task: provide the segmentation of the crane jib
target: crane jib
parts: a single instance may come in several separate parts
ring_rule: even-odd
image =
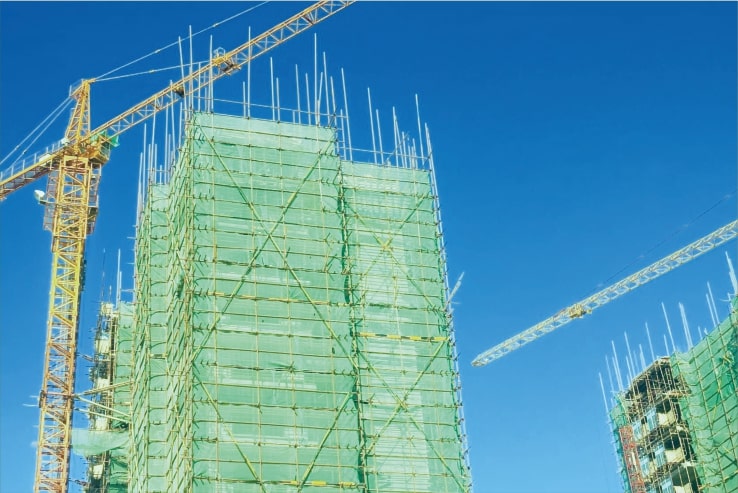
[[[738,219],[722,227],[612,285],[571,306],[560,311],[551,317],[516,335],[478,355],[472,362],[472,366],[483,366],[511,352],[576,319],[581,317],[650,281],[655,279],[733,239],[738,235]]]
[[[70,140],[62,146],[56,145],[29,158],[14,164],[0,172],[0,199],[48,174],[62,156],[69,154],[69,149],[73,146],[85,146],[92,135],[103,134],[112,139],[150,118],[158,112],[165,110],[177,102],[212,84],[217,80],[241,68],[247,63],[354,3],[355,0],[336,1],[331,0],[316,3],[230,51],[214,58],[212,62],[173,83],[91,131],[79,141]],[[78,101],[76,106],[89,105],[89,101]],[[89,84],[94,83],[93,79],[82,82]]]

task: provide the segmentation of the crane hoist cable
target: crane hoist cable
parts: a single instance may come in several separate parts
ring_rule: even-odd
[[[16,162],[24,156],[30,148],[48,129],[59,117],[63,112],[67,108],[73,103],[73,98],[67,97],[48,115],[1,160],[0,161],[0,165],[6,162],[29,138],[34,137],[33,139],[19,155],[16,159]]]
[[[153,74],[162,72],[170,70],[177,70],[181,69],[181,65],[176,65],[166,67],[157,68],[115,76],[99,79],[95,79],[96,83],[134,77]],[[193,65],[204,64],[208,63],[208,60],[204,60],[200,61],[193,61]]]
[[[162,52],[168,49],[176,46],[182,41],[193,39],[203,33],[220,26],[241,16],[251,12],[268,3],[268,1],[263,1],[263,2],[239,12],[198,31],[178,40],[156,49],[147,54],[137,58],[93,78],[98,81],[108,80],[110,75],[122,69],[130,66]]]
[[[694,217],[689,221],[676,229],[653,246],[603,281],[598,287],[609,283],[623,273],[627,271],[640,260],[646,257],[687,229],[710,212],[737,194],[738,189],[734,189],[733,191],[725,195],[709,207]],[[594,289],[588,294],[591,294],[596,291]]]

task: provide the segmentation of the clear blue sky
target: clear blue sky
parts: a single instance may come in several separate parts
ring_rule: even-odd
[[[666,303],[674,326],[678,319],[677,302],[685,302],[691,328],[710,326],[704,295],[708,280],[721,300],[729,290],[724,251],[737,261],[735,241],[546,338],[481,369],[469,366],[475,355],[612,281],[613,274],[631,272],[736,218],[736,55],[736,3],[510,3],[359,3],[317,27],[320,51],[326,50],[330,72],[345,67],[356,139],[369,147],[366,89],[368,85],[387,129],[393,104],[405,129],[415,129],[413,94],[418,93],[433,140],[452,283],[465,271],[455,315],[473,479],[476,493],[592,493],[620,491],[598,379],[613,338],[621,349],[625,330],[634,345],[645,342],[644,323],[648,321],[658,342],[665,330],[659,302]],[[189,23],[196,31],[248,7],[242,3],[3,3],[0,8],[0,156],[4,156],[66,96],[69,85],[82,77],[96,76],[186,35]],[[0,490],[12,493],[31,489],[38,410],[33,404],[41,383],[50,262],[50,234],[42,230],[42,211],[31,195],[43,183],[15,193],[0,205]],[[116,249],[123,249],[124,287],[130,288],[137,167],[142,135],[138,128],[125,134],[103,174],[98,228],[88,241],[88,271],[81,326],[82,352],[90,352],[90,338],[102,287],[113,283]],[[162,87],[176,73],[101,83],[93,88],[93,123],[97,125]],[[290,15],[305,4],[276,3],[264,6],[214,32],[216,46],[232,47],[244,41],[249,23],[257,33]],[[312,65],[312,34],[304,34],[273,52],[278,76],[291,83],[296,62],[304,72]],[[254,63],[253,99],[269,102],[268,61]],[[179,56],[172,50],[139,66],[141,70],[176,64]],[[62,138],[63,121],[38,141],[39,147]],[[206,54],[208,39],[204,35],[194,41],[199,59]],[[78,384],[89,385],[84,364]]]

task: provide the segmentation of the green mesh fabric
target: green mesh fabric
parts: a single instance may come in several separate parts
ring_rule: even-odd
[[[680,401],[683,416],[688,423],[695,453],[698,459],[697,467],[701,480],[702,493],[734,492],[738,490],[738,313],[734,310],[729,318],[725,320],[687,353],[672,355],[673,374],[685,383],[688,391]]]
[[[258,492],[465,492],[471,489],[459,416],[458,388],[446,300],[444,272],[430,171],[344,162],[335,154],[335,131],[327,128],[196,113],[187,128],[184,148],[167,186],[153,185],[140,224],[136,248],[137,298],[134,343],[130,464],[131,491]]]
[[[628,425],[627,405],[621,394],[615,397],[615,405],[609,410],[609,416],[615,449],[615,452],[619,459],[619,472],[624,491],[624,493],[631,493],[632,489],[628,477],[627,471],[622,460],[623,454],[623,444],[620,435],[620,428],[624,426]]]
[[[88,461],[87,479],[84,490],[88,493],[115,492],[128,492],[128,464],[130,449],[130,438],[129,429],[131,409],[131,379],[133,320],[133,306],[128,303],[122,303],[116,307],[109,303],[102,303],[95,340],[96,349],[93,367],[90,373],[94,388],[98,389],[98,393],[93,394],[92,401],[89,405],[89,429],[74,429],[72,435],[73,448],[76,453],[86,457]]]
[[[119,493],[126,492],[128,488],[128,465],[130,445],[130,437],[128,432],[130,428],[129,418],[131,413],[131,386],[125,384],[131,381],[132,369],[133,313],[133,305],[126,303],[122,303],[117,307],[118,323],[116,327],[115,342],[114,377],[112,384],[119,384],[113,390],[113,407],[116,411],[111,422],[111,429],[120,434],[125,434],[126,438],[125,445],[112,451],[109,456],[109,467],[107,477],[107,491],[111,493]]]
[[[171,233],[168,210],[168,186],[150,187],[148,200],[140,221],[136,243],[136,315],[133,336],[133,359],[131,419],[131,454],[129,462],[131,478],[130,491],[166,491],[167,485],[168,455],[175,444],[170,442],[170,428],[167,422],[167,399],[170,378],[167,372],[167,337],[170,320],[168,308],[171,288],[169,266]]]
[[[661,479],[665,478],[662,466],[653,463],[655,444],[663,446],[665,442],[677,447],[683,445],[683,440],[676,441],[676,436],[683,433],[689,437],[688,457],[681,469],[675,468],[670,480],[695,484],[701,493],[715,493],[738,492],[738,298],[735,298],[731,315],[686,353],[676,353],[661,362],[673,377],[673,382],[661,390],[651,390],[650,403],[654,419],[664,419],[665,426],[672,426],[666,437],[662,432],[657,443],[651,438],[638,442],[639,457],[652,463],[640,464],[643,469],[652,472],[654,468],[658,469]],[[620,428],[629,424],[628,419],[643,419],[643,404],[637,404],[635,409],[628,409],[630,391],[615,396],[616,405],[609,412],[624,485],[627,492],[632,490],[624,465],[623,450],[619,435]],[[679,419],[675,426],[668,419],[672,406],[660,408],[667,401],[673,401],[679,412],[670,416]],[[674,491],[689,491],[684,484],[674,484]],[[687,475],[692,475],[694,469],[697,478],[690,480]],[[644,435],[652,433],[644,430]]]

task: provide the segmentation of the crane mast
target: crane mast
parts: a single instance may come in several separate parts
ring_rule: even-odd
[[[722,227],[610,286],[560,311],[554,315],[478,355],[472,362],[472,366],[483,366],[567,324],[575,319],[580,318],[650,281],[657,278],[731,240],[738,236],[738,219]]]
[[[68,483],[70,442],[72,421],[80,299],[84,273],[84,250],[86,236],[93,230],[97,200],[97,183],[102,165],[107,161],[108,153],[103,151],[106,147],[101,140],[84,151],[78,146],[71,146],[59,159],[47,182],[46,205],[44,225],[52,234],[52,270],[44,369],[39,399],[40,415],[34,491],[65,491]],[[89,132],[90,115],[89,96],[90,84],[83,82],[71,96],[77,101],[66,132],[67,139],[80,143]]]
[[[314,4],[258,36],[228,52],[217,53],[212,62],[146,99],[97,128],[91,131],[90,106],[90,88],[95,79],[83,80],[70,95],[76,101],[61,147],[14,164],[0,172],[0,201],[11,193],[48,175],[46,194],[40,201],[45,205],[44,227],[52,233],[52,267],[44,371],[39,399],[40,417],[34,485],[34,492],[64,493],[68,490],[76,358],[81,294],[84,280],[84,253],[86,237],[93,231],[98,208],[98,186],[102,167],[106,163],[117,136],[171,106],[181,99],[185,101],[200,89],[238,70],[248,62],[352,4],[355,0],[337,1],[324,0]]]

